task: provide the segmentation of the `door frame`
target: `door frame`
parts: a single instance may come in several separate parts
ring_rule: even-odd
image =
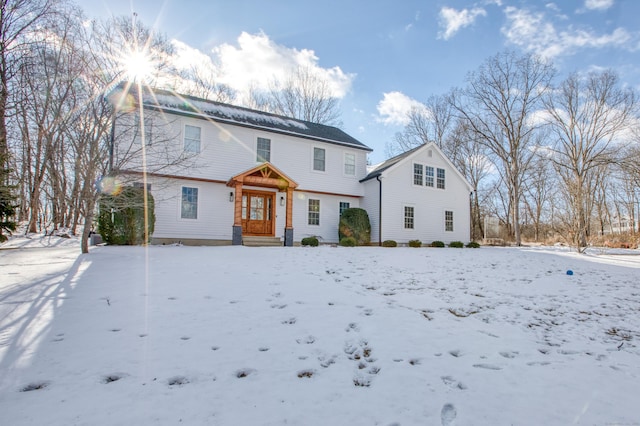
[[[271,212],[267,212],[269,203],[266,201],[265,210],[265,214],[270,215],[271,219],[271,228],[268,233],[262,234],[257,234],[243,231],[243,235],[252,236],[267,236],[271,237],[275,236],[276,222],[276,193],[269,191],[264,191],[249,189],[243,189],[242,193],[242,197],[247,196],[247,204],[246,208],[247,218],[243,220],[250,220],[250,214],[251,205],[250,203],[251,195],[255,195],[260,196],[265,198],[265,202],[269,197],[271,200]]]

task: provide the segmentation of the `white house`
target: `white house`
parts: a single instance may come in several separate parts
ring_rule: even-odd
[[[453,241],[470,241],[469,185],[435,145],[428,144],[389,160],[367,174],[367,155],[372,149],[337,128],[159,90],[151,91],[120,85],[110,95],[118,107],[113,132],[113,172],[142,183],[145,168],[147,185],[155,200],[155,230],[152,236],[152,243],[221,244],[244,244],[249,238],[258,237],[289,246],[308,236],[317,236],[324,243],[338,243],[338,222],[343,210],[352,206],[367,209],[372,227],[372,244],[391,238],[402,244],[410,239]]]

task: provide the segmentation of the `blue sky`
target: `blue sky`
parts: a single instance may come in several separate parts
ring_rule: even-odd
[[[298,1],[230,0],[84,0],[79,3],[89,17],[96,18],[137,13],[140,21],[164,34],[173,41],[184,63],[200,63],[212,70],[220,81],[239,88],[252,84],[260,86],[298,66],[310,66],[330,81],[335,94],[340,97],[343,129],[375,150],[369,160],[375,164],[385,159],[385,146],[403,126],[403,114],[414,102],[424,102],[431,95],[444,93],[456,86],[464,86],[467,73],[474,70],[487,58],[507,48],[540,54],[553,61],[561,77],[570,72],[612,68],[619,73],[622,83],[640,89],[640,2],[636,0],[564,0],[560,1],[494,0],[477,1],[455,0],[417,1],[409,0],[381,1],[346,0]]]

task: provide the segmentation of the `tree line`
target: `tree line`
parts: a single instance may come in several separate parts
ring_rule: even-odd
[[[623,85],[613,70],[603,70],[584,73],[575,72],[560,80],[552,63],[535,55],[504,51],[486,59],[478,69],[468,73],[465,86],[452,89],[444,95],[432,96],[422,106],[411,109],[407,126],[386,146],[390,154],[405,151],[425,142],[435,142],[449,157],[473,186],[472,208],[473,240],[480,239],[484,236],[484,217],[497,217],[504,228],[503,237],[521,246],[523,239],[541,241],[551,237],[560,238],[580,249],[586,247],[597,237],[611,232],[625,221],[630,234],[635,235],[640,197],[640,141],[638,137],[638,98],[633,88]]]
[[[153,72],[145,82],[211,100],[233,103],[323,124],[340,125],[339,100],[332,95],[328,83],[308,68],[295,69],[284,81],[274,81],[267,90],[251,89],[249,99],[239,101],[239,94],[227,86],[217,83],[213,72],[196,64],[179,70],[172,59],[174,48],[164,35],[153,32],[132,16],[89,21],[78,6],[66,0],[0,0],[0,240],[15,229],[16,222],[26,224],[26,232],[51,232],[61,227],[82,238],[82,252],[86,252],[100,188],[99,181],[128,158],[110,156],[112,125],[126,110],[119,110],[108,94],[117,83],[137,78],[130,68],[132,58],[141,53],[153,63]],[[631,88],[623,87],[615,73],[608,70],[584,74],[576,73],[558,82],[553,65],[536,56],[506,51],[487,59],[478,69],[469,73],[465,86],[427,99],[423,106],[410,111],[408,125],[388,145],[388,154],[397,154],[429,141],[438,144],[474,187],[472,202],[473,239],[483,238],[483,217],[498,217],[507,231],[506,237],[521,245],[523,238],[541,240],[551,233],[566,236],[573,244],[584,248],[593,236],[604,233],[616,217],[634,219],[638,210],[640,171],[637,118],[637,96]],[[136,132],[146,133],[146,124],[131,123],[131,130],[120,135],[130,141]],[[161,161],[147,168],[163,167]]]

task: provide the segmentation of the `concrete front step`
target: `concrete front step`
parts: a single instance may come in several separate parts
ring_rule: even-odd
[[[253,247],[260,247],[269,246],[274,247],[279,246],[283,246],[283,242],[280,238],[274,237],[265,237],[247,236],[243,236],[243,245]]]

